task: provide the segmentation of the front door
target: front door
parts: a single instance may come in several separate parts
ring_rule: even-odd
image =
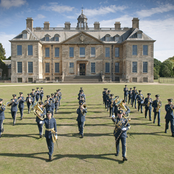
[[[85,75],[86,69],[86,64],[82,63],[83,64],[79,64],[80,68],[80,75]]]

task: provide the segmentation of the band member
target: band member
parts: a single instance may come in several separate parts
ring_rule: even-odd
[[[24,105],[25,100],[23,96],[23,93],[21,92],[19,93],[20,95],[18,98],[19,103],[18,106],[20,112],[21,120],[23,119],[23,115]]]
[[[12,104],[11,105],[11,113],[13,120],[13,127],[15,125],[16,121],[16,114],[18,109],[17,108],[18,102],[16,98],[16,94],[11,95],[13,96],[13,99],[11,99]]]
[[[62,96],[61,89],[58,89],[57,92],[58,92],[59,102],[58,103],[60,107],[60,102],[62,98]]]
[[[105,109],[106,107],[106,98],[107,88],[104,88],[104,91],[102,92],[103,98],[103,104],[105,104]]]
[[[152,103],[152,98],[150,98],[151,94],[152,93],[147,93],[147,99],[146,97],[144,101],[145,107],[145,118],[147,117],[147,113],[149,110],[149,121],[151,121],[151,117]]]
[[[57,114],[58,104],[59,99],[58,96],[57,92],[56,91],[54,96],[55,100],[55,114]]]
[[[127,103],[128,90],[127,86],[126,84],[124,90],[123,88],[124,94],[124,99]]]
[[[38,90],[35,91],[36,101],[37,102],[38,102],[40,97],[40,92],[38,87],[36,89]]]
[[[86,97],[84,93],[82,92],[84,91],[81,91],[79,96],[78,99],[78,100],[82,100],[81,99],[83,96],[85,102],[86,98]]]
[[[115,118],[114,114],[112,117],[112,119],[115,124],[115,128],[114,133],[116,145],[116,152],[115,156],[118,156],[119,154],[119,142],[121,138],[122,148],[122,153],[123,161],[127,161],[126,154],[126,146],[127,130],[131,129],[130,128],[130,125],[128,121],[128,119],[124,118],[123,117],[123,110],[118,110],[117,115],[119,117]]]
[[[110,91],[109,89],[106,95],[107,108],[107,112],[109,108],[109,103],[110,95]]]
[[[44,103],[46,108],[46,113],[48,113],[48,111],[52,112],[51,106],[50,95],[47,95],[47,101],[46,99]]]
[[[119,108],[119,107],[115,101],[114,105],[115,103],[114,108],[115,118],[117,116],[117,112]],[[119,96],[115,96],[115,98],[119,98]]]
[[[135,110],[136,108],[136,100],[138,92],[137,93],[136,87],[132,87],[135,89],[132,91],[132,108],[134,104],[135,104]],[[135,102],[135,103],[134,103],[134,102]]]
[[[34,104],[36,95],[35,93],[35,89],[32,89],[32,93],[31,91],[30,95],[32,99],[32,106]]]
[[[52,161],[52,156],[54,149],[54,141],[58,140],[57,139],[57,130],[56,121],[52,116],[50,111],[48,111],[47,114],[47,118],[46,118],[42,121],[40,121],[40,124],[45,124],[45,136],[47,144],[47,146],[49,151],[48,155],[49,153],[49,161]]]
[[[109,117],[111,117],[111,113],[113,115],[115,108],[115,101],[113,99],[113,94],[110,94],[109,103],[108,101],[109,107],[109,112],[110,110]]]
[[[0,99],[0,138],[1,138],[3,131],[4,133],[3,122],[5,118],[4,112],[5,110],[5,105],[2,104],[3,100],[4,99]]]
[[[127,93],[129,94],[128,97],[128,105],[131,101],[131,106],[132,104],[132,96],[133,96],[132,92],[132,88],[129,89],[131,90]]]
[[[87,111],[86,107],[85,109],[82,102],[81,104],[80,102],[79,109],[78,107],[77,112],[78,116],[76,120],[78,123],[78,131],[79,129],[80,138],[83,138],[84,134],[83,133],[84,126],[85,118]]]
[[[142,105],[144,102],[144,97],[142,93],[141,94],[141,90],[139,90],[139,94],[137,95],[138,107],[138,112],[141,108],[141,113],[143,113],[142,109]]]
[[[79,97],[81,92],[84,92],[82,87],[80,87],[79,94],[78,95],[78,99]]]
[[[50,97],[51,105],[51,109],[52,117],[54,117],[55,101],[54,94],[55,93],[51,93],[51,99]]]
[[[43,112],[44,113],[40,113],[36,110],[35,109],[36,120],[38,127],[40,138],[42,138],[43,134],[43,124],[39,124],[41,123],[39,122],[44,120],[44,116],[46,115],[46,112],[44,108],[43,107],[43,102],[39,102],[39,105]]]
[[[31,110],[30,107],[32,103],[32,99],[30,95],[30,93],[26,94],[29,96],[25,98],[27,99],[26,100],[28,109],[28,114],[29,114]]]
[[[171,127],[172,137],[174,137],[174,114],[173,116],[174,105],[172,104],[172,100],[174,99],[168,99],[168,103],[169,104],[165,105],[166,114],[165,118],[166,122],[165,129],[165,133],[167,133],[167,129],[169,128],[169,121],[171,123]]]
[[[153,123],[155,123],[157,113],[158,115],[158,126],[160,126],[160,109],[162,105],[162,103],[159,99],[159,95],[157,94],[156,96],[155,94],[156,100],[153,101],[152,106],[154,109],[153,108],[154,115],[154,119]]]
[[[44,94],[43,87],[41,87],[40,94],[40,100],[42,101]]]

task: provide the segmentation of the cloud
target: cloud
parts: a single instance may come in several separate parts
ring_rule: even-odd
[[[110,5],[111,6],[102,7],[94,9],[84,9],[84,14],[87,16],[91,16],[104,15],[110,13],[114,13],[118,11],[122,11],[126,9],[128,7],[124,6],[120,6]]]
[[[25,4],[26,4],[26,0],[1,0],[0,7],[7,9],[8,9],[12,7],[19,7]]]
[[[137,12],[137,14],[138,16],[143,18],[144,17],[148,17],[153,15],[156,14],[167,12],[174,10],[174,5],[170,4],[167,4],[163,5],[158,6],[160,7],[153,8],[146,10],[142,10]]]
[[[41,14],[39,14],[33,19],[38,20],[36,19],[41,19],[45,18],[45,16]]]
[[[2,43],[3,47],[4,48],[5,48],[6,53],[6,57],[7,59],[10,55],[11,57],[11,43],[8,41],[12,39],[17,35],[11,34],[9,35],[3,32],[0,32],[0,38],[1,38],[0,42]]]
[[[48,6],[42,5],[41,8],[42,10],[51,11],[57,12],[60,13],[67,12],[71,12],[74,8],[75,7],[68,6],[64,5],[66,6],[62,5],[58,5],[58,3],[49,3],[49,5]]]
[[[103,2],[98,3],[100,4],[104,4],[108,3],[108,0],[107,0]]]

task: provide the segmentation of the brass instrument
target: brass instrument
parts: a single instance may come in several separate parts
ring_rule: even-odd
[[[158,113],[161,106],[161,102],[160,99],[157,103],[156,113],[157,111]]]
[[[174,109],[174,105],[172,103],[170,106],[173,111]]]
[[[151,102],[151,99],[148,99],[147,107],[149,107]]]
[[[42,113],[38,110],[34,110],[34,114],[41,120],[42,120],[43,122],[44,118],[41,118],[40,114]],[[43,112],[43,111],[42,110],[42,112]]]
[[[6,106],[11,106],[13,102],[12,99],[11,101],[6,103]]]
[[[87,105],[85,104],[81,105],[85,108],[87,108]]]
[[[5,105],[4,104],[0,104],[0,110],[3,111],[2,108],[5,108]]]
[[[34,109],[34,113],[40,120],[44,120],[39,116],[43,113],[43,111],[40,107],[38,102],[36,102],[32,107],[33,111]]]
[[[45,106],[49,103],[47,103],[48,99],[43,105],[43,107],[47,107]]]

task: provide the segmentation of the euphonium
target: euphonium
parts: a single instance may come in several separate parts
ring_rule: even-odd
[[[32,107],[32,109],[34,109],[42,113],[43,113],[42,109],[40,107],[38,102],[36,102]]]
[[[120,108],[126,111],[127,111],[127,109],[123,104],[123,103],[122,101],[119,105]]]

